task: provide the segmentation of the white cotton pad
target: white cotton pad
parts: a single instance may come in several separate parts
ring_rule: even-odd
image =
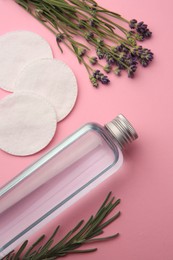
[[[77,96],[77,83],[74,74],[70,68],[66,64],[59,60],[51,59],[40,59],[29,64],[23,69],[17,79],[16,84],[15,91],[31,91],[36,93],[45,97],[54,105],[57,115],[57,121],[64,119],[70,112],[74,106]]]
[[[43,38],[36,34],[32,32],[28,31],[17,31],[15,32],[11,32],[0,36],[0,88],[9,91],[13,92],[14,84],[19,73],[24,66],[30,62],[37,59],[42,58],[53,58],[51,49],[49,45]]]
[[[24,156],[33,154],[39,151],[45,147],[51,140],[55,134],[57,122],[56,117],[56,113],[52,105],[45,99],[37,95],[23,92],[24,93],[19,93],[11,94],[0,101],[0,149],[8,153],[15,155]]]

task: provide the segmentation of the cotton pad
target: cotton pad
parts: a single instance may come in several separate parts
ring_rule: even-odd
[[[51,49],[49,45],[43,38],[36,34],[32,32],[28,31],[17,31],[15,32],[11,32],[0,36],[0,61],[1,65],[0,72],[0,88],[4,88],[2,89],[13,92],[14,86],[15,81],[17,76],[23,67],[30,62],[39,58],[53,58]]]
[[[57,121],[60,121],[68,115],[72,109],[76,101],[77,95],[77,83],[74,74],[70,68],[66,64],[59,60],[51,59],[40,59],[29,64],[23,69],[18,77],[16,82],[15,91],[21,91],[25,90],[34,92],[45,97],[54,105],[57,115]]]
[[[6,152],[15,155],[24,156],[33,154],[39,151],[45,147],[51,140],[55,134],[57,122],[56,117],[56,113],[52,105],[44,98],[34,94],[28,93],[19,93],[11,94],[0,101],[0,148]]]

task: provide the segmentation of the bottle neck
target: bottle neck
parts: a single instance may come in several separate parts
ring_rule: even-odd
[[[105,127],[111,134],[116,140],[118,144],[121,149],[125,149],[123,148],[128,144],[132,142],[136,139],[138,138],[138,136],[135,130],[131,124],[124,116],[120,114],[114,119],[110,122],[105,125]]]

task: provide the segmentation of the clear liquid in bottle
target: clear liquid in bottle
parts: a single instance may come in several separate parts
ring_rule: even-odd
[[[129,122],[121,115],[103,127],[95,123],[89,123],[82,127],[66,139],[51,151],[30,167],[20,174],[0,190],[0,257],[3,257],[37,230],[61,213],[61,212],[81,198],[85,194],[118,170],[123,162],[123,157],[121,149],[127,143],[137,138],[137,134]]]

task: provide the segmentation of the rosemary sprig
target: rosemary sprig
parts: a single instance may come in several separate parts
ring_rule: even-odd
[[[112,193],[110,192],[100,207],[95,215],[90,217],[86,223],[82,220],[71,230],[61,239],[58,243],[54,244],[56,238],[55,237],[60,227],[58,226],[48,240],[37,249],[34,248],[44,241],[45,235],[43,235],[26,251],[27,244],[29,243],[27,239],[20,247],[17,252],[13,251],[4,257],[3,260],[51,260],[59,258],[69,254],[80,253],[89,253],[93,252],[97,250],[97,248],[79,249],[82,245],[95,242],[101,242],[112,239],[116,238],[119,234],[119,233],[109,236],[105,237],[101,237],[99,236],[105,232],[103,230],[120,216],[120,211],[119,211],[107,220],[108,215],[115,209],[120,202],[120,199],[116,200],[112,197]]]
[[[144,48],[136,43],[138,42],[150,38],[152,34],[147,25],[142,22],[137,22],[136,18],[129,21],[117,13],[108,10],[97,4],[97,2],[93,0],[14,0],[39,21],[55,34],[58,47],[63,52],[61,45],[62,42],[74,53],[80,63],[84,65],[89,75],[90,81],[94,87],[98,87],[99,83],[106,84],[110,82],[107,76],[103,74],[100,70],[90,67],[88,63],[101,67],[97,60],[106,59],[106,65],[102,66],[104,71],[108,73],[112,71],[119,76],[122,70],[126,70],[129,78],[134,77],[139,62],[144,67],[148,66],[153,59],[153,53],[148,49]],[[94,48],[97,56],[91,57],[89,55],[89,51]],[[86,44],[82,44],[79,42],[80,38],[86,40]]]

